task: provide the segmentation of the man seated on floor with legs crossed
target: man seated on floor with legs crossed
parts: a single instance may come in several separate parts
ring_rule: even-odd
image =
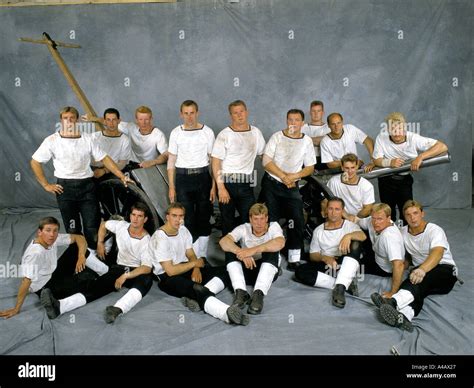
[[[424,220],[424,213],[422,205],[414,200],[408,200],[403,207],[403,214],[408,225],[403,227],[401,232],[404,240],[405,247],[415,267],[410,273],[408,278],[403,281],[398,292],[390,297],[376,293],[372,294],[371,298],[375,305],[379,307],[382,318],[387,324],[408,331],[413,331],[412,319],[419,314],[423,306],[424,299],[429,295],[449,293],[458,279],[456,266],[451,253],[449,244],[444,230],[437,225]]]
[[[149,246],[148,253],[153,264],[155,274],[158,278],[158,285],[160,289],[169,295],[182,298],[182,303],[192,311],[198,311],[203,310],[208,314],[227,323],[245,325],[249,323],[249,317],[243,314],[237,306],[230,306],[216,298],[215,294],[221,292],[229,283],[229,279],[224,267],[215,267],[205,266],[204,258],[197,258],[193,248],[191,232],[184,226],[185,208],[181,203],[173,203],[168,206],[166,213],[166,223],[153,234]]]
[[[249,210],[249,222],[237,227],[221,239],[219,243],[225,253],[226,265],[232,284],[235,293],[232,305],[242,309],[249,300],[248,314],[260,314],[263,308],[263,298],[267,295],[273,281],[277,278],[279,255],[279,251],[284,247],[285,241],[282,230],[278,222],[268,223],[268,209],[264,204],[256,203]],[[254,285],[254,290],[251,298],[246,289],[247,284]]]
[[[342,308],[346,305],[345,290],[351,291],[350,285],[356,277],[359,267],[362,242],[366,240],[366,236],[359,226],[343,218],[344,201],[337,197],[331,197],[327,205],[327,221],[319,226],[314,230],[310,246],[310,262],[300,265],[295,272],[295,280],[310,286],[332,289],[332,304],[337,307]],[[336,278],[331,275],[336,274],[338,269]]]
[[[40,220],[36,238],[29,244],[24,253],[21,262],[21,269],[23,278],[19,288],[16,305],[12,308],[0,312],[0,317],[9,318],[19,313],[21,308],[28,293],[35,293],[39,296],[45,288],[51,289],[61,297],[68,296],[86,287],[90,279],[82,279],[77,275],[87,267],[95,269],[100,272],[107,272],[108,267],[97,259],[87,248],[87,243],[84,236],[76,234],[59,234],[60,223],[55,217],[45,217]],[[69,246],[62,255],[58,258],[58,250],[59,246]]]
[[[382,293],[383,297],[389,298],[399,290],[403,277],[403,272],[406,267],[404,242],[400,231],[391,219],[391,207],[381,202],[373,205],[370,217],[365,218],[358,220],[359,227],[368,232],[369,238],[363,244],[363,259],[360,261],[363,266],[365,274],[370,274],[392,278],[390,291],[385,291]]]
[[[101,223],[99,230],[97,252],[100,258],[105,259],[104,240],[106,236],[107,230],[115,234],[118,252],[109,253],[116,256],[116,264],[111,266],[108,273],[92,281],[85,290],[76,293],[63,299],[56,299],[62,297],[53,290],[44,289],[41,295],[41,303],[45,308],[50,319],[54,319],[61,314],[73,310],[102,297],[114,291],[120,290],[124,286],[130,290],[112,306],[108,306],[105,310],[104,318],[107,323],[113,323],[119,315],[129,312],[148,292],[152,285],[152,278],[151,274],[152,264],[145,260],[150,237],[144,226],[147,220],[148,208],[143,203],[137,202],[131,207],[130,222],[111,220]]]

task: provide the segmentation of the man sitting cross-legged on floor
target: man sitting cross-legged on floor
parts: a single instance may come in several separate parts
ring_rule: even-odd
[[[263,299],[268,292],[272,283],[277,277],[279,257],[279,251],[286,245],[282,230],[278,222],[268,222],[268,209],[264,204],[256,203],[249,209],[249,223],[242,224],[221,239],[219,243],[225,253],[226,265],[235,293],[232,305],[242,308],[248,300],[249,302],[248,314],[260,314],[263,308]],[[254,285],[254,290],[251,298],[246,289],[246,284]]]
[[[337,307],[343,308],[346,302],[345,297],[345,290],[350,291],[350,285],[355,280],[359,267],[361,249],[360,245],[366,238],[364,232],[355,224],[342,218],[344,202],[341,198],[333,197],[328,200],[327,207],[327,221],[319,226],[314,230],[310,248],[310,262],[299,266],[295,273],[295,280],[311,286],[332,289],[332,304]],[[338,270],[336,278],[332,276]],[[337,264],[342,258],[342,264]]]
[[[106,308],[104,318],[107,323],[113,323],[119,315],[129,312],[148,292],[152,285],[152,264],[146,260],[146,252],[150,238],[149,233],[143,228],[147,220],[148,207],[142,203],[138,202],[131,207],[130,222],[109,220],[101,223],[99,230],[97,252],[100,257],[105,258],[104,241],[107,229],[115,234],[118,251],[115,265],[111,266],[107,274],[102,276],[91,282],[85,291],[76,293],[66,298],[57,300],[57,294],[46,288],[41,294],[41,302],[48,314],[49,318],[54,319],[59,315],[82,306],[119,289],[123,286],[130,288],[128,292],[113,305]]]
[[[198,311],[202,309],[210,315],[227,323],[245,325],[249,322],[248,316],[243,314],[238,307],[228,305],[216,298],[215,295],[224,289],[230,282],[224,267],[205,267],[205,261],[201,258],[197,258],[194,251],[191,233],[184,225],[185,207],[181,204],[176,202],[169,205],[166,214],[166,223],[153,234],[149,245],[148,254],[153,264],[155,274],[158,278],[158,285],[160,289],[169,295],[182,298],[182,303],[192,311]]]

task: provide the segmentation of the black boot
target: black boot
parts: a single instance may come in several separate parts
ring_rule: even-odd
[[[340,308],[344,308],[346,303],[345,294],[346,287],[342,284],[336,284],[333,290],[332,295],[332,304],[335,306]]]
[[[263,308],[264,301],[263,303],[264,296],[263,292],[261,290],[257,289],[256,291],[255,289],[252,295],[250,304],[247,312],[250,314],[255,315],[260,314]]]
[[[409,332],[413,332],[414,328],[412,324],[405,316],[389,303],[383,303],[380,308],[380,313],[384,321],[391,326],[393,326]]]
[[[60,315],[60,303],[53,295],[50,289],[46,288],[41,291],[40,298],[41,305],[45,308],[48,318],[53,319],[54,319]]]
[[[123,312],[120,308],[113,306],[109,306],[105,308],[104,318],[106,323],[113,323],[119,315],[123,313]]]
[[[246,303],[250,298],[250,296],[247,291],[241,289],[237,289],[236,288],[234,297],[232,302],[232,306],[236,306],[241,309],[243,308]]]
[[[383,304],[389,304],[396,308],[397,304],[395,299],[393,298],[387,298],[381,297],[383,296],[378,293],[375,293],[371,294],[371,300],[372,300],[376,307],[380,308],[382,305]]]

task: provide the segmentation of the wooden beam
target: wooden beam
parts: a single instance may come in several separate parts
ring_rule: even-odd
[[[116,4],[139,3],[176,3],[178,0],[47,0],[25,1],[5,0],[1,0],[0,7],[20,7],[43,6],[80,5],[87,4]]]

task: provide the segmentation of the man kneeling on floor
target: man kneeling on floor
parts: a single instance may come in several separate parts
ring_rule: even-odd
[[[310,246],[310,262],[302,265],[295,271],[295,280],[311,286],[332,289],[332,304],[342,309],[345,305],[345,291],[351,292],[359,267],[361,248],[360,243],[365,240],[366,236],[359,226],[343,218],[344,201],[337,197],[333,197],[328,200],[327,207],[327,220],[314,230]],[[336,279],[331,275],[337,273]],[[342,264],[338,263],[342,258]]]
[[[115,234],[118,252],[110,252],[111,256],[117,254],[115,265],[111,266],[108,273],[98,278],[89,284],[86,290],[74,294],[66,298],[58,300],[54,290],[44,289],[41,294],[41,303],[45,308],[50,319],[54,319],[59,315],[85,305],[125,286],[130,290],[113,305],[106,308],[104,318],[107,323],[113,323],[119,315],[129,312],[148,292],[152,285],[152,264],[147,259],[147,250],[150,237],[144,226],[147,220],[148,209],[145,204],[138,202],[131,207],[130,222],[110,220],[101,223],[98,234],[97,254],[105,260],[104,241],[107,230]]]
[[[249,317],[243,314],[238,307],[228,305],[216,298],[215,295],[224,289],[230,283],[224,267],[205,267],[205,261],[201,258],[197,258],[193,249],[192,235],[184,225],[185,207],[177,202],[170,204],[166,212],[166,223],[153,234],[149,246],[148,253],[153,264],[155,274],[158,278],[158,285],[160,289],[169,295],[182,298],[182,303],[192,311],[198,311],[202,309],[210,315],[227,323],[245,325],[249,323]]]
[[[249,223],[242,224],[221,239],[219,243],[225,254],[226,265],[235,293],[232,305],[242,309],[247,301],[249,303],[248,314],[260,314],[263,308],[263,299],[268,292],[272,283],[277,277],[279,257],[279,251],[285,246],[285,239],[281,228],[277,221],[268,223],[268,209],[264,204],[256,203],[249,209]],[[247,293],[246,284],[255,285],[252,297]]]
[[[19,313],[25,299],[29,292],[40,295],[45,288],[54,290],[55,293],[64,297],[72,294],[86,287],[91,278],[81,278],[80,273],[87,267],[95,271],[99,276],[108,271],[108,267],[97,258],[92,251],[87,249],[87,243],[84,236],[76,234],[59,234],[60,223],[55,217],[46,217],[40,220],[36,238],[28,245],[22,257],[21,268],[23,278],[19,288],[16,305],[12,308],[0,312],[0,317],[9,318]],[[57,251],[59,246],[68,246],[59,259]]]

